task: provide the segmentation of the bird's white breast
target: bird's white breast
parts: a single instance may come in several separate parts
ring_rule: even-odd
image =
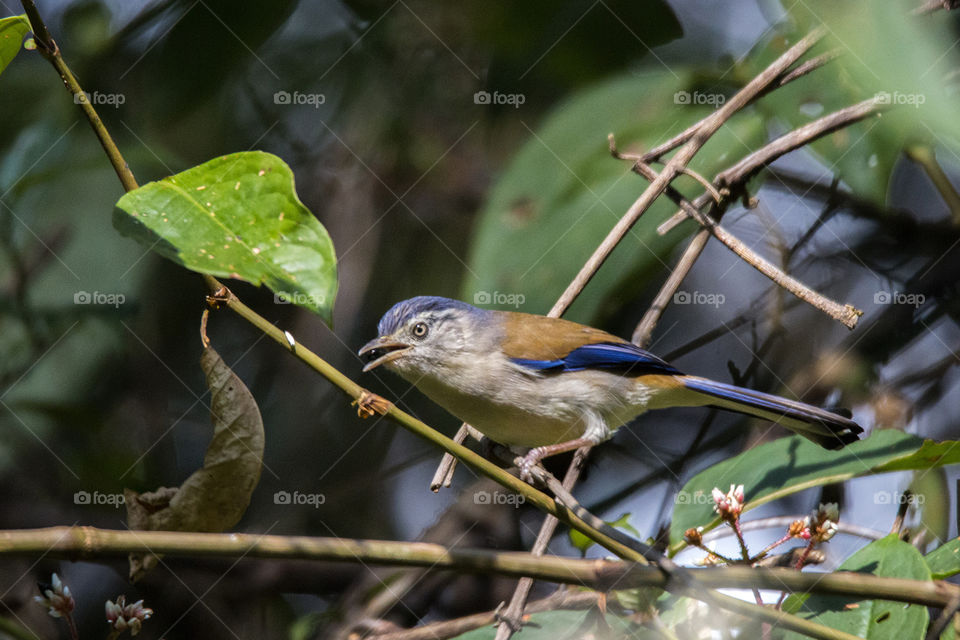
[[[450,357],[427,375],[400,367],[394,369],[433,400],[462,420],[469,423],[492,439],[503,444],[530,447],[559,443],[581,437],[591,437],[598,442],[607,439],[615,429],[657,404],[659,390],[646,385],[639,379],[596,370],[556,373],[538,373],[515,364],[498,350],[479,355],[467,354]]]

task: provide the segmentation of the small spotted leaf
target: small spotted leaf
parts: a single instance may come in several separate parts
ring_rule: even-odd
[[[265,284],[285,301],[310,309],[330,323],[337,284],[336,256],[332,242],[326,230],[296,196],[292,171],[280,158],[264,152],[250,151],[222,156],[180,173],[145,185],[124,195],[117,203],[114,213],[114,225],[121,233],[132,237],[148,248],[194,271],[220,277],[232,277],[258,285]]]

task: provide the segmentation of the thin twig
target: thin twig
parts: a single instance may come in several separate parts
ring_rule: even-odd
[[[432,492],[437,492],[442,488],[450,487],[452,483],[453,474],[456,464],[456,458],[448,453],[444,453],[440,462],[429,485]],[[467,423],[463,423],[458,430],[453,439],[458,444],[462,444],[470,434]]]
[[[453,638],[472,630],[487,626],[502,618],[503,611],[487,611],[449,620],[424,625],[402,631],[371,635],[377,640],[437,640],[443,638]],[[547,597],[528,603],[525,614],[566,609],[578,610],[591,608],[597,605],[603,594],[593,591],[576,591],[561,589]]]
[[[901,535],[902,530],[908,509],[913,502],[913,493],[908,489],[903,493],[890,533]]]
[[[805,63],[792,70],[785,69],[780,72],[776,78],[766,84],[760,91],[756,92],[746,104],[749,104],[773,90],[809,73],[833,59],[824,54]],[[645,164],[657,161],[664,155],[683,145],[694,137],[700,124],[699,122],[692,125],[672,138],[651,150],[643,154],[642,159]],[[804,53],[825,35],[826,31],[821,27],[810,32],[804,40],[812,39],[809,44],[787,67],[791,66]]]
[[[890,107],[872,98],[855,105],[839,110],[791,131],[774,140],[748,155],[736,164],[718,174],[714,182],[718,188],[727,187],[734,196],[745,188],[748,180],[781,156],[803,147],[826,135],[877,114]],[[690,210],[682,206],[676,213],[658,227],[658,233],[663,236],[688,217],[692,217]],[[710,199],[702,196],[693,201],[693,208],[701,209]]]
[[[745,532],[775,528],[786,528],[794,521],[803,517],[801,516],[776,516],[763,518],[741,523],[741,530]],[[838,522],[838,533],[852,535],[871,540],[876,540],[885,537],[887,533],[845,522]],[[720,539],[729,536],[730,532],[724,528],[717,528],[710,532],[703,534],[702,538],[705,543],[716,539]]]
[[[780,88],[793,81],[808,74],[830,62],[838,57],[840,53],[840,49],[832,49],[799,65],[781,77],[773,88]]]
[[[698,215],[697,221],[710,230],[714,236],[745,261],[771,280],[797,297],[826,313],[850,329],[854,328],[863,312],[850,304],[842,305],[814,291],[799,281],[785,273],[772,263],[755,252],[732,234],[705,215]]]
[[[944,607],[940,615],[930,627],[924,640],[938,640],[946,629],[947,626],[960,609],[960,595],[957,595]]]
[[[872,98],[834,112],[797,128],[760,148],[717,176],[715,183],[731,187],[736,186],[743,187],[750,178],[773,161],[790,152],[805,146],[833,132],[874,116],[890,108],[890,104],[881,103],[878,98]]]
[[[714,183],[721,192],[726,191],[732,199],[742,191],[750,178],[778,158],[830,133],[875,115],[887,107],[873,98],[830,114],[796,129],[763,146],[729,168],[719,173]],[[850,305],[842,305],[814,291],[761,256],[708,215],[699,210],[711,200],[711,194],[703,194],[691,202],[681,201],[680,210],[659,227],[658,232],[665,233],[682,220],[692,216],[714,236],[752,266],[783,288],[852,329],[863,313]],[[645,315],[634,334],[634,339],[648,340],[663,310],[654,307]],[[676,278],[671,277],[658,294],[657,302],[662,305],[669,301],[687,273],[683,273]],[[692,265],[703,249],[692,243],[683,257],[684,265]],[[637,171],[649,179],[652,169],[637,160],[634,166]],[[723,208],[717,210],[722,214]]]
[[[667,163],[657,177],[627,211],[593,253],[554,306],[554,310],[567,308],[600,268],[621,240],[679,173],[717,130],[738,111],[751,102],[762,90],[773,82],[791,66],[823,36],[825,30],[818,28],[805,37],[777,59],[760,74],[754,78],[722,106],[702,121],[694,134]]]
[[[701,254],[711,234],[708,229],[701,229],[691,240],[677,264],[670,274],[632,334],[632,342],[641,347],[647,347],[651,341],[653,332],[660,318]]]
[[[513,632],[519,631],[522,618],[526,610],[526,602],[534,583],[532,578],[524,577],[518,583],[509,603],[498,615],[499,623],[495,640],[505,640]],[[530,552],[534,555],[539,556],[544,554],[559,522],[556,518],[548,516],[544,519]],[[582,447],[575,452],[563,481],[562,486],[565,491],[570,492],[579,478],[579,474],[589,452],[590,447]]]
[[[928,0],[911,12],[915,15],[925,15],[940,10],[953,10],[960,7],[960,0]]]

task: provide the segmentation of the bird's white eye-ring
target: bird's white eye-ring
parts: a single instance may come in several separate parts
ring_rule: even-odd
[[[412,329],[412,333],[414,337],[423,339],[427,335],[428,331],[428,325],[424,322],[417,322]]]

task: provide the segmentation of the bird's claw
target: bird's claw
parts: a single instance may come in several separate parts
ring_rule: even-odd
[[[531,449],[524,457],[520,459],[519,464],[520,479],[528,483],[533,484],[535,474],[534,469],[540,462],[542,455],[539,447]]]
[[[352,404],[357,406],[357,413],[360,418],[368,418],[377,414],[384,415],[388,412],[392,405],[389,401],[382,397],[366,390],[362,390],[361,395]]]

